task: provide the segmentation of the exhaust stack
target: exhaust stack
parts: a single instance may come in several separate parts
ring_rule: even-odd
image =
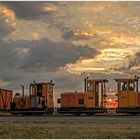
[[[22,97],[24,97],[24,85],[21,85],[22,89]]]

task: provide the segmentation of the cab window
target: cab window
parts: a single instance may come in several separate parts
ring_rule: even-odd
[[[120,84],[120,90],[123,91],[127,91],[127,85],[126,81],[121,81]]]
[[[93,91],[93,83],[89,82],[88,84],[87,82],[87,91]]]
[[[129,90],[130,90],[134,91],[135,89],[135,82],[133,81],[129,81]]]
[[[51,92],[53,91],[53,86],[51,85],[50,84],[48,88],[50,93]]]

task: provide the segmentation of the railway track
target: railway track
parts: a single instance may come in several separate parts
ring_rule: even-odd
[[[8,115],[6,116],[0,116],[0,122],[15,123],[25,122],[40,123],[68,123],[66,122],[71,123],[119,123],[119,122],[123,123],[127,123],[131,122],[136,123],[140,123],[140,116],[120,116],[112,115],[104,116],[100,115],[99,117],[99,115],[93,116],[65,116],[67,115],[63,116],[44,116],[46,115],[42,116],[11,116],[13,115],[9,116]]]

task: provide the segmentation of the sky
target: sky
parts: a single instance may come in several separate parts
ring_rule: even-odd
[[[113,89],[115,92],[115,85],[114,78],[133,77],[135,74],[140,75],[140,1],[129,2],[118,2],[114,1],[110,2],[92,1],[88,2],[84,1],[79,2],[65,1],[63,2],[59,1],[55,2],[39,1],[34,2],[32,1],[22,1],[10,2],[6,1],[4,2],[0,2],[0,87],[3,88],[12,89],[16,92],[20,90],[20,85],[23,84],[27,90],[29,85],[32,81],[43,82],[47,82],[53,79],[55,86],[55,95],[65,91],[83,90],[83,79],[87,76],[94,78],[107,78],[109,81],[108,89]]]

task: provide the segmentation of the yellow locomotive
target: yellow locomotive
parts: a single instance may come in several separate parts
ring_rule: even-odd
[[[116,110],[117,113],[126,113],[130,114],[135,115],[139,113],[140,113],[140,93],[138,91],[138,82],[139,78],[140,77],[136,76],[133,78],[119,79],[115,79],[115,80],[117,84],[117,98],[118,106]]]

